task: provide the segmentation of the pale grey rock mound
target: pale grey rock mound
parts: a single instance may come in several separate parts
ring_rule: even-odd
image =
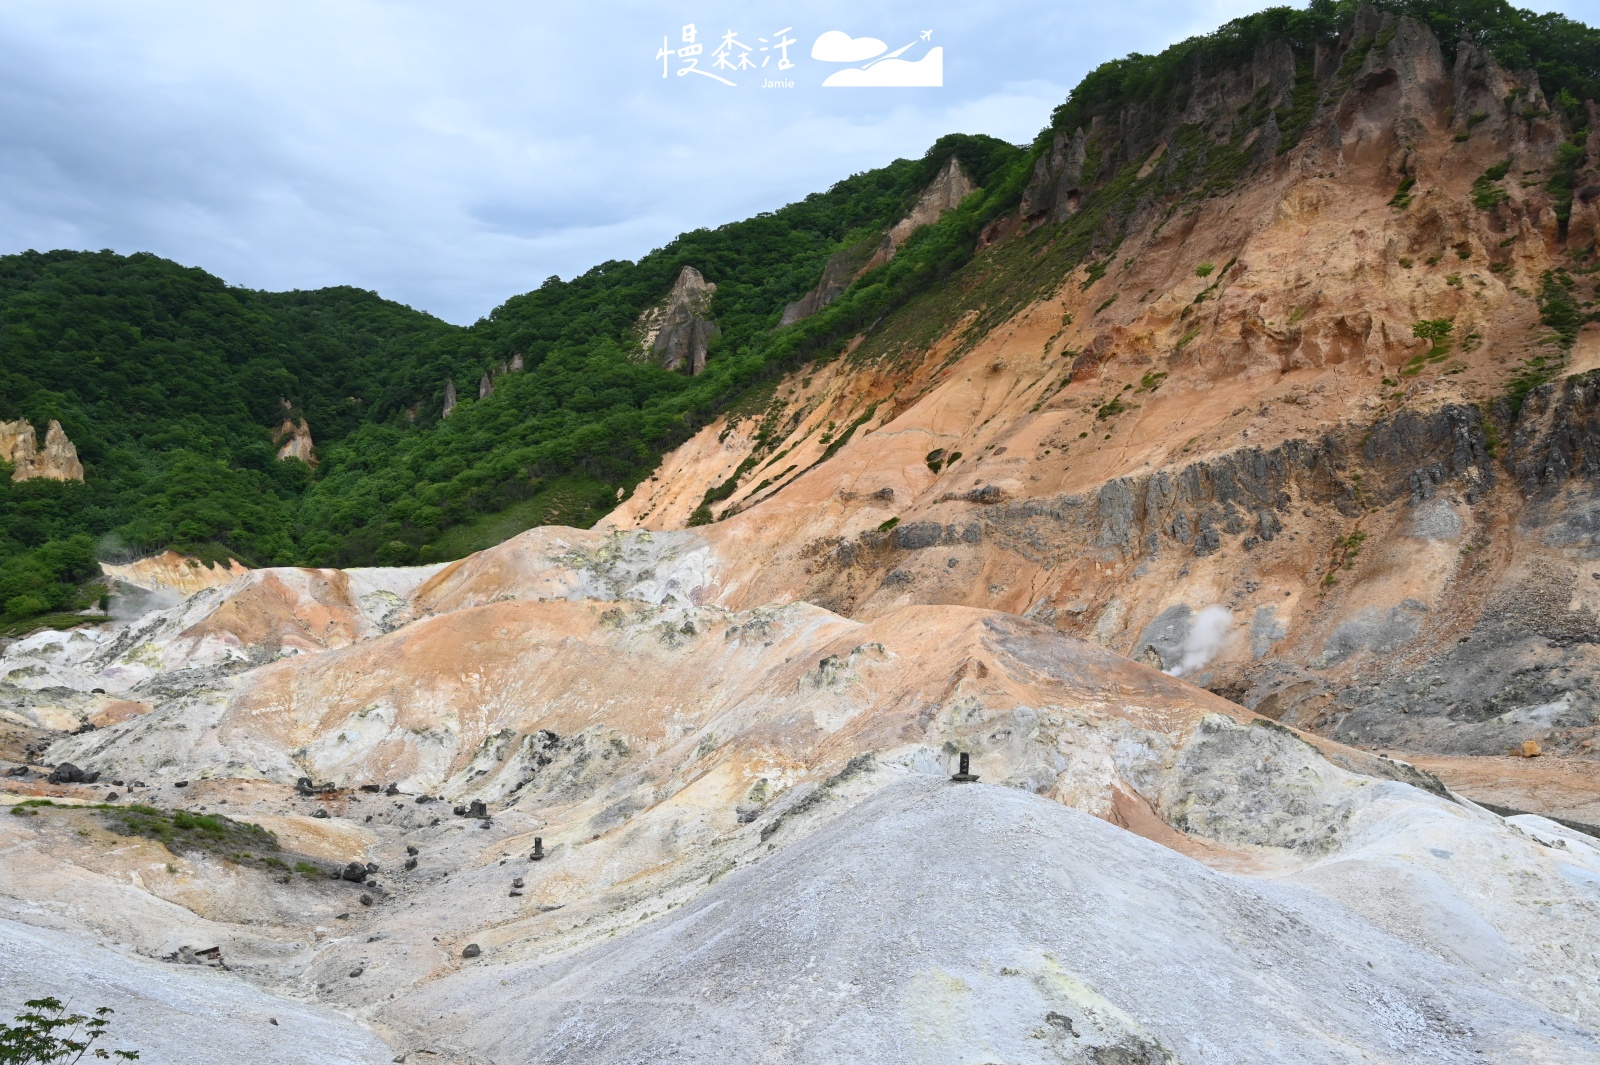
[[[1102,821],[1020,790],[922,777],[894,784],[801,842],[723,879],[676,912],[568,958],[466,968],[421,990],[405,1007],[412,1020],[490,1061],[519,1063],[675,1061],[858,1062],[994,1061],[1103,1063],[1600,1061],[1600,1033],[1564,1019],[1298,885],[1227,876]]]

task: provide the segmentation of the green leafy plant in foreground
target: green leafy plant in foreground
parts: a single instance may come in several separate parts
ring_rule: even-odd
[[[106,1036],[112,1009],[102,1005],[91,1015],[68,1013],[65,1006],[55,998],[48,997],[25,1001],[25,1011],[17,1015],[12,1025],[0,1025],[0,1065],[42,1065],[46,1063],[76,1063],[86,1056],[101,1060],[139,1060],[140,1052],[129,1050],[110,1050],[92,1045]]]

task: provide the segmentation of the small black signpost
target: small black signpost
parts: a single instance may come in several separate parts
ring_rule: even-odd
[[[969,754],[963,751],[959,757],[959,772],[950,777],[953,782],[976,782],[980,777],[969,772]]]

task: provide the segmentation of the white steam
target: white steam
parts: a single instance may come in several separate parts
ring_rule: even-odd
[[[115,585],[110,596],[108,613],[113,621],[123,623],[135,621],[153,611],[168,609],[183,602],[183,596],[169,589],[150,590],[125,582],[118,581]]]
[[[1186,635],[1181,649],[1182,659],[1177,665],[1165,671],[1172,676],[1183,676],[1202,668],[1210,662],[1222,648],[1233,625],[1233,616],[1230,610],[1220,605],[1212,605],[1201,610],[1194,618]]]

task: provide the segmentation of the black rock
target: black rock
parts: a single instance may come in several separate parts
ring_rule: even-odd
[[[417,856],[419,853],[419,849],[413,845],[408,845],[406,848],[406,853],[410,856]]]
[[[390,796],[394,796],[399,794],[399,790],[397,784],[390,782],[384,790],[384,794]]]
[[[379,793],[383,790],[383,786],[379,784],[364,784],[360,786],[360,791],[368,793]]]
[[[433,801],[431,797],[426,795],[417,795],[414,801],[417,804],[426,804]]]
[[[17,765],[5,772],[5,776],[10,777],[25,777],[29,775],[30,771],[28,767],[24,765]]]
[[[105,689],[99,687],[91,689],[91,694],[105,694]]]
[[[478,944],[473,943],[467,945],[462,952],[462,958],[475,958],[481,955],[482,951]]]
[[[366,865],[352,860],[344,869],[341,875],[344,880],[356,883],[364,882],[369,874]]]
[[[364,967],[357,967],[348,973],[349,978],[358,978],[364,973]],[[365,901],[365,896],[362,897]]]
[[[366,869],[369,874],[376,874],[379,870],[379,866],[375,863],[368,862],[366,866]]]
[[[49,775],[47,783],[54,784],[77,783],[85,782],[86,778],[85,772],[71,762],[65,762],[56,766]]]
[[[360,896],[359,902],[364,906],[369,906],[373,905],[373,897],[367,894],[364,894]]]
[[[452,813],[456,816],[465,816],[467,807],[458,805],[453,808]]]
[[[296,782],[296,790],[302,795],[307,796],[312,795],[315,789],[311,778],[307,777],[299,777]]]
[[[525,885],[524,878],[518,877],[513,880],[512,885],[513,888],[523,888]]]
[[[485,802],[481,800],[473,800],[467,810],[467,815],[473,817],[481,819],[489,817],[489,814]]]
[[[104,801],[109,802],[115,802],[120,798],[119,793],[115,791],[111,791],[107,793]]]
[[[177,788],[186,788],[190,785],[187,780],[175,782],[174,787]]]
[[[488,829],[492,827],[493,823],[491,819],[485,818],[479,822],[479,827],[483,829]]]
[[[325,819],[330,817],[328,810],[319,808],[310,815],[314,818]]]
[[[120,780],[115,780],[111,783],[116,787],[124,787],[125,785],[124,781]]]
[[[418,862],[417,858],[410,858],[405,863],[404,867],[407,871],[417,869]]]

